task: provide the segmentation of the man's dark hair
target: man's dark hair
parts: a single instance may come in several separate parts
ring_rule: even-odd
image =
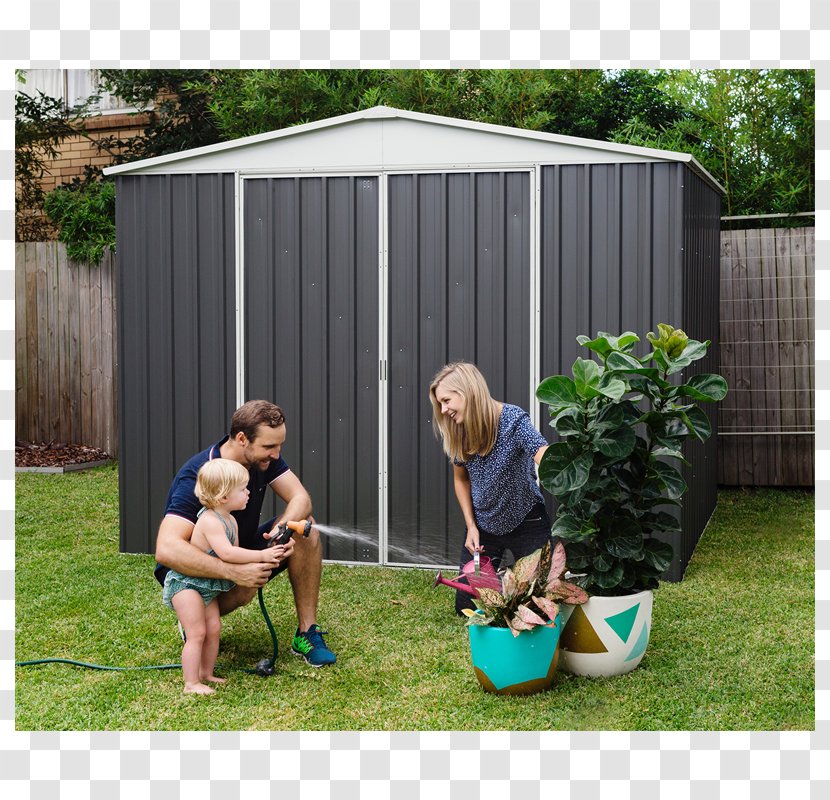
[[[232,439],[241,431],[249,441],[254,441],[260,424],[276,429],[285,423],[285,417],[281,408],[265,400],[251,400],[244,404],[235,411],[231,420],[230,435]]]

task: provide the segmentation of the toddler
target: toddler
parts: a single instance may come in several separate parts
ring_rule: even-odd
[[[189,576],[170,570],[165,579],[163,590],[163,602],[175,611],[184,632],[185,642],[182,653],[182,665],[185,693],[212,694],[215,690],[206,683],[222,683],[226,680],[213,674],[219,647],[221,624],[217,596],[233,587],[233,583],[227,580]],[[209,554],[231,563],[275,562],[279,555],[275,549],[249,550],[238,546],[237,523],[230,512],[244,509],[248,502],[249,471],[239,463],[228,459],[216,458],[205,463],[198,472],[194,492],[203,506],[192,532],[191,543]]]

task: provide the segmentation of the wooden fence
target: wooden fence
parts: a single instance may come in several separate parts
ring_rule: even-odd
[[[720,368],[731,389],[719,409],[719,483],[726,485],[812,486],[814,482],[814,228],[725,231],[721,233]],[[99,268],[68,263],[62,243],[16,244],[16,437],[30,441],[64,441],[100,447],[113,455],[118,455],[117,416],[115,262],[109,254]]]
[[[118,449],[117,418],[117,358],[115,281],[115,258],[108,253],[99,267],[68,262],[64,245],[56,242],[17,243],[15,289],[16,325],[16,438],[36,442],[66,442],[98,447],[116,457]]]
[[[736,486],[814,486],[815,413],[814,408],[815,313],[814,252],[815,227],[725,231],[721,232],[720,371],[730,386],[729,394],[719,406],[719,484]]]

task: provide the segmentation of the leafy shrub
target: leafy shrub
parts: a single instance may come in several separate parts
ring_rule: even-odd
[[[48,194],[45,201],[44,208],[51,221],[59,228],[59,240],[67,244],[67,255],[72,260],[99,264],[107,248],[115,248],[114,212],[115,208],[115,185],[109,181],[96,181],[59,187]]]
[[[699,373],[680,385],[669,380],[693,362],[704,357],[710,343],[689,339],[683,331],[660,323],[657,335],[646,336],[654,349],[639,359],[632,352],[640,337],[630,331],[616,337],[600,331],[593,340],[581,335],[576,340],[599,357],[600,361],[577,358],[572,369],[573,378],[562,375],[547,378],[537,387],[536,398],[549,406],[553,426],[561,439],[547,448],[539,467],[540,484],[555,496],[558,506],[552,532],[565,542],[569,570],[580,576],[573,579],[591,594],[619,595],[657,588],[659,576],[670,566],[674,548],[652,535],[681,530],[677,518],[660,507],[681,505],[680,499],[687,487],[680,471],[662,459],[668,458],[687,463],[681,448],[689,435],[703,442],[712,434],[709,419],[696,403],[719,401],[727,394],[727,382],[719,375]]]
[[[467,609],[463,610],[470,624],[509,628],[515,638],[521,630],[531,630],[538,625],[547,625],[555,621],[559,611],[557,603],[580,604],[588,601],[588,596],[580,587],[563,579],[566,569],[566,553],[561,541],[554,548],[548,540],[542,548],[527,556],[517,560],[512,569],[506,569],[501,576],[502,590],[477,587],[478,597],[473,600],[480,613]]]

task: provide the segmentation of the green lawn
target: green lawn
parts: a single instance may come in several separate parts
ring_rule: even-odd
[[[326,565],[324,570],[320,619],[339,662],[334,668],[313,669],[288,652],[296,622],[287,579],[274,580],[264,594],[281,644],[276,675],[265,679],[242,672],[271,652],[270,639],[256,603],[225,618],[219,661],[230,681],[211,697],[183,696],[179,670],[104,672],[63,665],[16,667],[16,725],[19,730],[505,730],[781,730],[814,728],[814,503],[811,491],[721,491],[718,509],[700,543],[682,584],[663,584],[656,594],[650,645],[638,670],[612,680],[558,676],[551,691],[522,699],[484,694],[471,671],[465,625],[452,614],[452,591],[431,588],[433,573],[426,571]],[[164,607],[152,571],[153,557],[118,553],[117,468],[105,467],[84,473],[17,476],[16,549],[16,660],[62,657],[108,665],[168,664],[180,661],[180,645],[173,613]]]

